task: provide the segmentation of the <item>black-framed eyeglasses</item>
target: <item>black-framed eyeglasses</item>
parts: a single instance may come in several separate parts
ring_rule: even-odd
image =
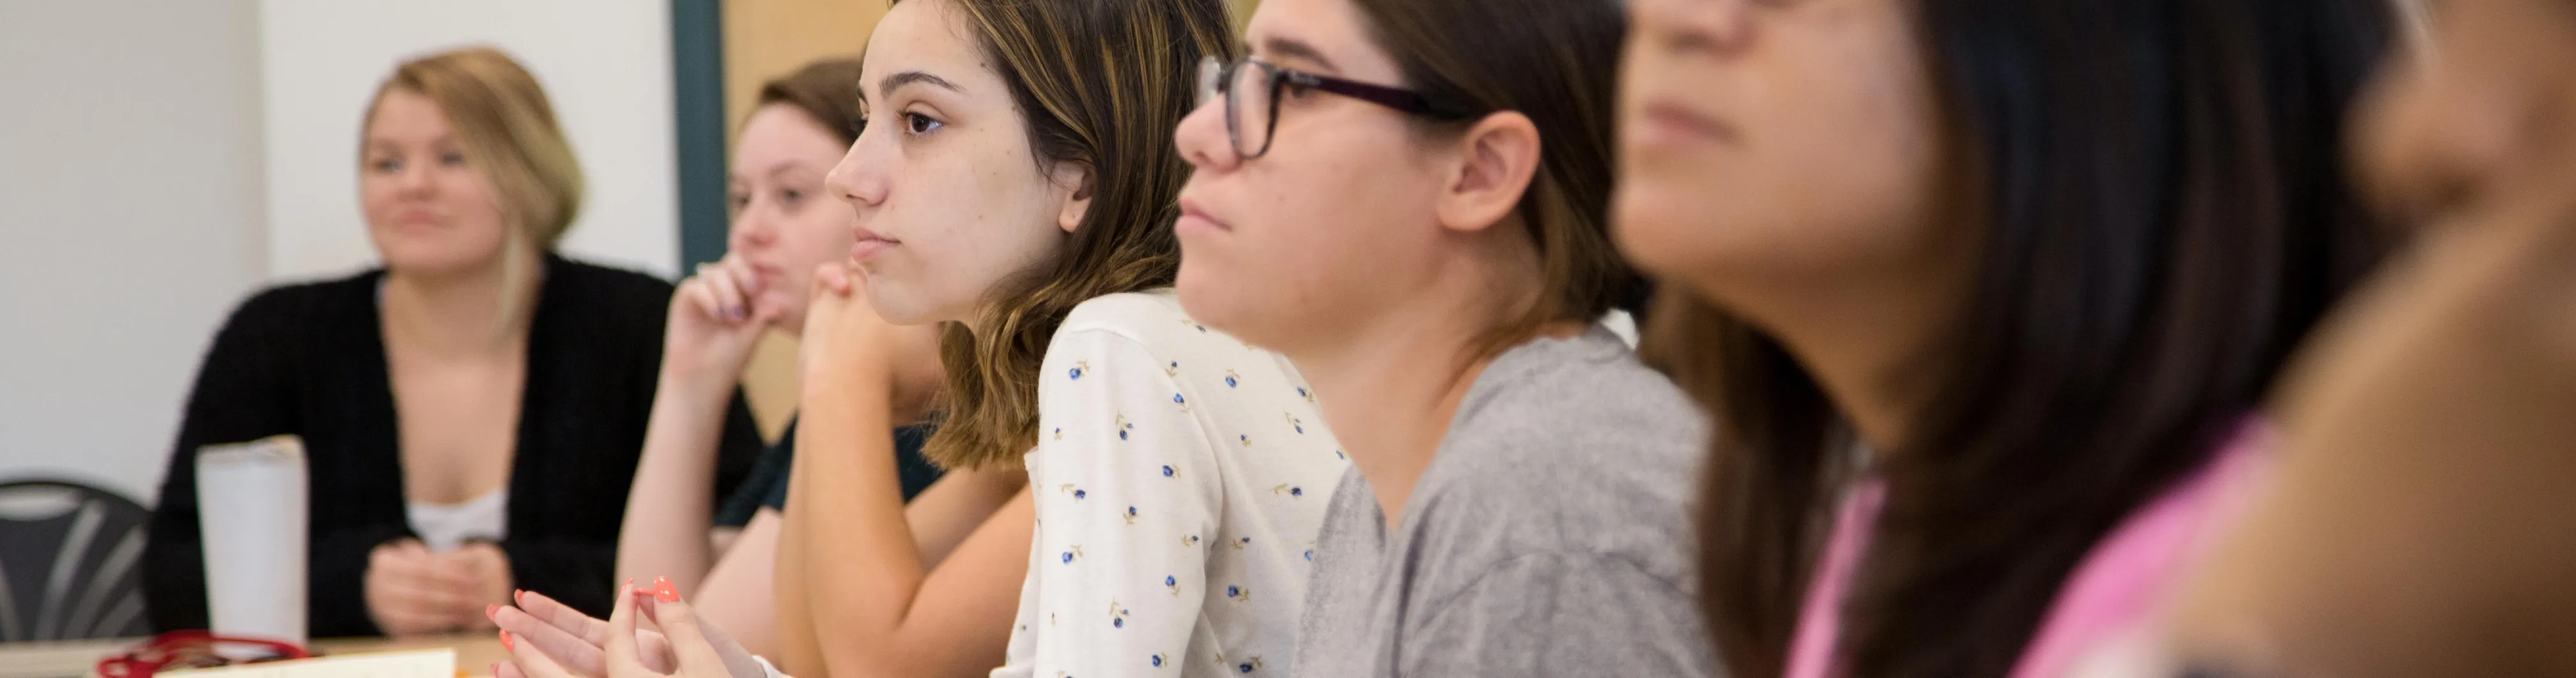
[[[1199,67],[1198,105],[1203,106],[1223,95],[1227,128],[1235,150],[1244,160],[1264,156],[1273,140],[1281,95],[1291,88],[1332,93],[1375,103],[1406,113],[1441,120],[1467,119],[1475,115],[1438,106],[1414,91],[1297,71],[1247,57],[1229,63],[1212,56],[1203,58]]]

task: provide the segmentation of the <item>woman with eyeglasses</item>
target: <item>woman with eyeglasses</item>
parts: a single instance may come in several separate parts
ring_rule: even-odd
[[[1194,318],[1290,357],[1313,379],[1323,411],[1351,459],[1312,551],[1315,571],[1293,673],[1305,676],[1704,676],[1715,666],[1692,594],[1687,509],[1704,427],[1684,393],[1639,362],[1626,343],[1595,321],[1642,298],[1645,285],[1616,255],[1605,222],[1611,183],[1610,104],[1623,24],[1620,3],[1601,0],[1266,0],[1249,23],[1250,60],[1203,65],[1203,103],[1175,132],[1184,158],[1197,168],[1180,199],[1181,299]]]
[[[1194,106],[1191,66],[1235,51],[1220,0],[912,0],[896,4],[876,27],[860,76],[862,131],[825,184],[858,214],[851,263],[825,267],[803,333],[802,418],[779,556],[779,579],[807,595],[780,597],[781,638],[790,670],[839,676],[1235,676],[1286,671],[1309,571],[1305,557],[1335,482],[1347,467],[1295,368],[1187,316],[1169,288],[1179,264],[1173,205],[1187,174],[1168,133]],[[608,623],[578,618],[530,630],[554,641],[516,644],[519,669],[536,676],[560,676],[559,658],[590,674],[759,675],[764,669],[731,643],[709,638],[675,588],[655,581],[649,594],[624,596]],[[950,468],[1025,467],[1028,486],[998,508],[962,521],[907,521],[889,438],[901,344],[917,325],[944,323],[945,417],[924,454]],[[651,615],[665,636],[636,645],[637,615]],[[942,526],[964,522],[963,538],[941,554]]]

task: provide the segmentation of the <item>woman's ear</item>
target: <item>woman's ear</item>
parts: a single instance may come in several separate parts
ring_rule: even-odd
[[[1438,202],[1437,211],[1443,227],[1465,231],[1480,230],[1504,220],[1518,206],[1533,177],[1540,158],[1541,140],[1533,122],[1520,112],[1506,111],[1485,116],[1461,135],[1456,168]]]
[[[1069,190],[1058,216],[1058,226],[1068,234],[1076,232],[1087,213],[1094,191],[1093,173],[1088,166],[1074,163],[1066,163],[1052,178],[1059,190]]]

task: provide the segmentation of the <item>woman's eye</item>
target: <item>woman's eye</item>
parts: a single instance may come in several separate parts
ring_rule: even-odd
[[[852,118],[850,122],[850,133],[853,138],[863,135],[868,126],[869,118],[865,115],[859,115]]]
[[[384,158],[373,161],[369,166],[375,171],[381,173],[393,173],[401,171],[402,164],[400,159],[394,158]]]
[[[442,164],[452,167],[460,167],[466,165],[466,158],[462,153],[456,152],[449,152],[442,154],[441,159]]]
[[[736,193],[728,196],[728,202],[732,209],[738,212],[748,207],[749,195],[744,193]]]
[[[944,126],[941,122],[919,114],[908,113],[904,114],[907,130],[914,135],[924,134]]]
[[[781,204],[792,207],[800,203],[805,196],[804,192],[800,190],[790,189],[781,191],[780,196]]]

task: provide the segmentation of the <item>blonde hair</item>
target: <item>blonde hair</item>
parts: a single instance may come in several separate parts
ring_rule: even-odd
[[[426,55],[403,63],[378,88],[369,103],[361,133],[362,141],[384,96],[398,89],[430,98],[445,115],[469,164],[476,169],[496,193],[515,247],[529,245],[551,248],[567,231],[579,209],[584,187],[583,173],[542,88],[527,70],[503,52],[485,46]]]

